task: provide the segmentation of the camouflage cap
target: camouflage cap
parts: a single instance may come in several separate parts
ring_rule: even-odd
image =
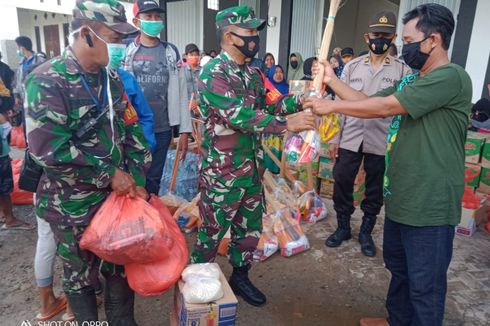
[[[265,20],[256,18],[254,12],[252,8],[246,5],[240,5],[242,6],[231,7],[223,10],[217,13],[216,18],[216,25],[217,29],[227,26],[232,25],[247,29],[255,29],[262,30],[265,26],[266,22]]]
[[[115,0],[77,0],[75,8],[73,10],[73,19],[88,20],[100,22],[116,32],[123,34],[129,34],[137,32],[137,29],[127,22],[124,6],[119,2]]]

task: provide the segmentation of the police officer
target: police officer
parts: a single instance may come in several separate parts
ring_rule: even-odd
[[[297,131],[315,128],[315,117],[309,112],[300,112],[285,118],[281,116],[301,108],[300,97],[287,96],[275,104],[265,106],[264,82],[259,72],[246,64],[247,59],[254,57],[259,49],[259,41],[258,30],[264,28],[266,21],[256,18],[252,9],[246,5],[229,8],[217,13],[216,22],[222,53],[204,67],[200,76],[199,89],[205,123],[200,180],[201,194],[199,209],[203,222],[198,232],[197,243],[191,257],[192,262],[197,263],[213,261],[216,255],[219,242],[231,227],[231,239],[227,256],[234,270],[230,278],[230,284],[234,292],[250,304],[257,306],[265,304],[267,298],[249,281],[248,272],[253,254],[259,239],[262,225],[263,201],[262,186],[257,166],[257,152],[260,146],[258,139],[261,132],[281,133],[287,130]]]
[[[115,71],[108,68],[113,60],[120,60],[125,48],[121,46],[124,35],[137,31],[127,22],[123,5],[113,0],[77,0],[71,24],[74,40],[62,55],[39,66],[26,80],[26,98],[28,139],[31,155],[44,171],[39,184],[36,196],[36,215],[49,222],[58,244],[58,254],[62,260],[64,269],[63,287],[76,319],[79,323],[98,320],[96,299],[94,286],[97,282],[100,270],[106,279],[105,302],[107,319],[110,325],[136,325],[133,314],[134,292],[129,288],[122,266],[104,263],[91,252],[80,248],[79,242],[95,213],[110,192],[148,197],[145,190],[145,173],[151,161],[151,156],[134,108],[128,102],[122,83]],[[88,121],[96,121],[94,126]]]
[[[343,241],[351,238],[350,219],[355,210],[353,203],[353,185],[360,166],[363,161],[366,174],[366,186],[365,197],[360,206],[364,214],[360,228],[359,239],[362,253],[367,256],[375,256],[376,250],[371,234],[376,222],[377,217],[383,204],[383,180],[385,165],[386,137],[391,118],[367,119],[362,119],[346,116],[343,120],[340,136],[335,139],[330,147],[330,156],[337,161],[334,167],[334,193],[333,198],[338,224],[337,229],[325,242],[328,247],[339,247]],[[388,55],[387,50],[396,37],[396,18],[393,12],[380,12],[372,17],[364,37],[370,52],[353,60],[345,66],[341,79],[351,87],[369,96],[392,85],[411,70],[403,61]],[[335,83],[329,86],[336,92]]]

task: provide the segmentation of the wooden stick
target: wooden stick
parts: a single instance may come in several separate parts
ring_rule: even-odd
[[[263,143],[262,145],[265,153],[270,157],[275,164],[279,167],[281,166],[281,162],[273,153],[267,145]],[[294,182],[296,180],[295,178],[287,168],[286,170],[285,168],[284,173],[286,177],[290,182]]]
[[[175,186],[178,169],[180,163],[181,155],[182,157],[180,146],[180,138],[177,144],[175,159],[173,167],[172,174],[169,187],[169,192],[171,192],[174,190]]]
[[[327,19],[327,23],[325,27],[321,44],[320,51],[318,58],[321,59],[327,59],[329,53],[334,27],[334,21],[341,2],[341,0],[330,0],[330,4],[329,13]],[[324,72],[321,68],[318,73],[313,82],[314,87],[318,91],[320,91],[323,83]]]

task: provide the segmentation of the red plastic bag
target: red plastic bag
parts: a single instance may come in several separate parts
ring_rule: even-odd
[[[160,219],[158,211],[142,198],[138,197],[120,196],[112,192],[95,215],[83,235],[80,244],[81,248],[91,251],[103,260],[120,265],[132,263],[146,263],[160,260],[169,256],[170,249],[167,229]]]
[[[19,188],[19,180],[20,172],[22,167],[23,161],[22,159],[13,159],[12,162],[12,171],[13,175],[14,187],[13,191],[10,195],[12,203],[17,205],[22,204],[28,204],[33,205],[33,193],[20,189]]]
[[[159,295],[165,292],[175,284],[180,279],[182,271],[188,263],[188,248],[184,237],[168,209],[158,197],[153,196],[150,200],[150,204],[157,209],[163,222],[166,224],[170,237],[173,241],[173,246],[171,247],[170,256],[157,262],[146,264],[129,264],[125,266],[125,269],[129,285],[134,291],[143,296],[148,296]]]
[[[22,126],[20,126],[20,131],[17,137],[16,147],[19,149],[26,149],[27,147],[26,138],[24,132],[24,130]]]
[[[21,133],[23,133],[21,124],[20,126],[18,126],[12,127],[10,134],[10,146],[16,147],[17,145],[20,134]]]

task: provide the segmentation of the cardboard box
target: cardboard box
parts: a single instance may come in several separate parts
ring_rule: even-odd
[[[472,236],[475,232],[478,225],[486,221],[488,214],[488,207],[485,202],[479,209],[468,209],[463,207],[462,210],[461,219],[460,223],[456,227],[456,233],[460,235],[467,236]]]
[[[466,182],[467,185],[473,188],[478,188],[480,183],[480,177],[482,169],[480,165],[465,163],[465,175],[468,176],[472,176],[471,180],[467,181]]]
[[[318,177],[324,179],[333,179],[333,174],[334,162],[328,158],[324,157],[320,157],[320,159]]]
[[[490,141],[486,141],[486,142],[483,147],[481,161],[481,166],[485,168],[489,168],[490,170]]]
[[[222,298],[214,302],[203,304],[190,304],[186,303],[181,292],[184,285],[183,280],[179,281],[175,288],[174,301],[174,307],[178,326],[231,326],[235,325],[236,319],[238,301],[222,272],[221,271],[220,279],[223,289],[224,294]]]
[[[480,176],[479,185],[477,190],[482,193],[486,194],[490,194],[490,168],[482,167],[481,170]]]
[[[320,183],[320,187],[319,194],[321,197],[331,199],[333,195],[334,185],[334,180],[332,179],[321,179]]]
[[[297,95],[303,94],[307,94],[310,88],[310,84],[312,84],[312,81],[302,80],[290,80],[289,83],[289,90],[290,94]]]
[[[486,140],[487,135],[481,133],[473,132],[469,131],[467,137],[465,145],[465,162],[472,163],[476,164],[480,162],[481,153]]]
[[[329,150],[330,144],[326,143],[321,143],[320,146],[320,152],[319,150],[320,157],[330,158],[329,154]]]

